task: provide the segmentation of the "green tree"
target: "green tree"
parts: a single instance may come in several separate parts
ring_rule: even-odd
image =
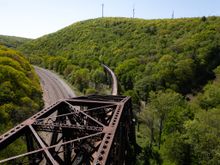
[[[99,68],[97,69],[93,72],[91,76],[92,78],[92,82],[96,83],[95,84],[95,89],[98,89],[99,85],[105,82],[105,74],[103,70],[104,69]]]
[[[115,72],[119,78],[119,80],[123,85],[125,89],[125,90],[132,89],[133,87],[135,75],[135,67],[137,67],[138,63],[138,59],[134,58],[132,59],[126,60],[122,63],[118,65],[118,66],[115,70]]]
[[[204,93],[200,94],[198,97],[199,104],[201,107],[202,108],[207,110],[214,107],[218,107],[220,104],[220,87],[219,89],[220,85],[218,84],[207,84],[204,88]]]
[[[200,164],[219,164],[220,162],[219,151],[220,153],[220,140],[219,136],[220,132],[220,124],[219,120],[220,116],[220,110],[218,109],[214,109],[206,112],[201,112],[197,114],[194,120],[192,121],[187,122],[185,126],[186,128],[186,135],[188,138],[185,142],[189,143],[192,148],[193,155],[194,159],[193,162]]]
[[[80,91],[81,92],[85,92],[86,89],[89,85],[90,80],[89,71],[88,69],[81,69],[77,70],[74,74],[74,82],[77,87]]]
[[[158,130],[158,147],[160,150],[161,141],[162,143],[162,134],[164,130],[165,121],[168,120],[167,118],[169,114],[177,108],[183,106],[184,103],[183,98],[181,95],[172,91],[168,91],[162,92],[163,91],[159,91],[157,92],[150,92],[149,99],[147,106],[147,107],[151,112],[151,114],[156,116],[156,124],[155,122],[155,124]],[[176,126],[174,125],[172,125],[172,127]],[[155,117],[151,117],[154,118],[155,118]]]
[[[180,134],[179,132],[174,132],[168,137],[164,143],[163,150],[164,157],[169,163],[173,162],[178,165],[185,164],[189,165],[192,164],[219,164],[220,160],[219,153],[220,149],[219,147],[220,143],[219,136],[220,125],[219,118],[220,113],[219,109],[213,109],[209,111],[201,111],[195,115],[194,120],[189,120],[185,123],[184,128],[184,132]]]
[[[0,131],[1,133],[13,126],[12,124],[16,124],[20,122],[36,112],[43,106],[41,95],[41,90],[40,86],[39,81],[33,69],[26,59],[18,52],[0,46],[0,116],[1,120],[0,127]]]

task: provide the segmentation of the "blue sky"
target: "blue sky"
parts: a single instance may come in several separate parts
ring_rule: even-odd
[[[173,10],[175,18],[190,17],[213,16],[220,16],[220,0],[0,0],[0,35],[8,35],[25,37],[32,38],[36,38],[46,34],[54,32],[77,21],[100,17],[102,16],[101,7],[104,3],[104,16],[109,17],[132,17],[132,10],[135,5],[135,17],[138,18],[150,19],[171,18]]]

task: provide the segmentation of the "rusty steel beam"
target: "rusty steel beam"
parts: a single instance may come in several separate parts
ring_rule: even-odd
[[[58,165],[58,164],[54,159],[50,153],[46,148],[46,146],[37,133],[31,125],[29,125],[29,127],[34,136],[35,139],[36,137],[36,140],[39,144],[42,149],[43,149],[44,153],[45,154],[48,161],[46,162],[49,164]]]
[[[103,129],[103,127],[91,126],[80,125],[70,124],[58,124],[54,123],[54,124],[45,123],[43,124],[35,124],[33,125],[35,129],[35,130],[39,131],[54,132],[55,130],[60,133],[62,133],[62,129],[66,128],[66,129],[70,128],[68,129],[76,129],[88,131],[92,131],[101,132]]]
[[[131,101],[130,97],[120,96],[110,96],[91,95],[75,98],[62,100],[39,112],[22,123],[1,136],[0,137],[0,150],[4,150],[4,148],[13,143],[18,137],[24,136],[23,140],[27,146],[27,152],[19,155],[10,157],[0,161],[0,163],[7,163],[9,164],[14,161],[19,162],[22,164],[24,160],[30,163],[26,164],[33,164],[33,162],[43,164],[94,164],[98,165],[111,164],[129,164],[129,146],[135,143],[134,129],[132,121]]]

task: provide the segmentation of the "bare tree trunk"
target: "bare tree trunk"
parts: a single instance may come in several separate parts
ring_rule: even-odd
[[[163,117],[160,118],[159,131],[159,136],[158,145],[160,151],[161,139],[163,128]]]
[[[151,149],[154,141],[154,127],[152,126],[150,130],[151,130],[150,143],[150,147]]]

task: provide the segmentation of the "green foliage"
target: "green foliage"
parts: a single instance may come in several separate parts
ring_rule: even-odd
[[[99,85],[105,83],[105,75],[103,71],[103,69],[99,68],[98,68],[92,72],[91,74],[91,78],[92,82],[94,82],[96,90],[98,87],[99,89]]]
[[[23,137],[16,139],[13,143],[9,145],[5,148],[3,149],[5,150],[0,151],[0,160],[1,160],[14,156],[21,154],[25,154],[23,153],[27,152],[27,148],[25,144],[24,137]],[[11,161],[9,161],[6,163],[3,164],[17,164],[21,163],[17,160],[15,159]],[[25,160],[27,160],[27,158],[22,159]]]
[[[150,164],[160,165],[162,164],[162,160],[160,156],[160,155],[157,150],[154,150],[148,146],[146,146],[141,154],[138,155],[138,158],[136,164],[139,165],[152,165]]]
[[[21,45],[25,43],[26,42],[30,41],[32,39],[18,37],[12,36],[6,36],[0,35],[0,45],[3,45],[9,48],[16,48]]]
[[[85,92],[85,90],[89,85],[89,75],[90,77],[89,73],[89,70],[87,69],[79,69],[81,70],[77,70],[76,73],[75,71],[73,77],[75,84],[80,91],[81,92]]]
[[[167,138],[162,147],[163,155],[164,159],[167,164],[185,165],[189,165],[192,164],[192,157],[193,159],[191,152],[190,144],[186,143],[185,141],[185,137],[178,132],[176,132],[169,135],[169,138]]]
[[[133,86],[135,75],[136,77],[136,72],[135,68],[139,63],[137,58],[131,58],[133,59],[129,59],[124,61],[118,65],[115,71],[115,72],[118,76],[119,78],[119,82],[123,84],[124,84],[124,90],[132,89],[134,85]]]
[[[23,120],[37,111],[42,107],[41,92],[40,84],[39,83],[38,78],[35,73],[33,69],[26,59],[19,53],[13,50],[8,49],[0,45],[0,133],[4,132],[12,123],[15,124]]]
[[[151,92],[149,98],[148,104],[147,104],[145,109],[141,111],[140,115],[140,120],[146,124],[149,130],[150,134],[150,145],[151,147],[154,143],[158,144],[159,149],[162,142],[162,137],[177,131],[181,132],[184,122],[190,118],[190,111],[187,107],[187,103],[186,102],[180,94],[179,94],[169,90],[164,92],[160,91],[156,92]]]
[[[207,110],[208,109],[216,107],[219,107],[220,103],[220,84],[210,84],[206,85],[204,89],[204,93],[200,95],[199,94],[198,101],[199,99],[199,104],[202,108]]]
[[[185,126],[186,128],[186,135],[188,138],[186,142],[190,144],[192,149],[192,153],[195,158],[194,159],[195,163],[202,164],[216,164],[220,163],[220,158],[219,156],[220,148],[219,149],[220,142],[219,136],[220,132],[220,124],[219,120],[220,116],[220,110],[218,109],[214,109],[207,112],[202,112],[197,114],[194,120],[192,121],[187,122]]]
[[[197,89],[199,85],[204,85],[210,79],[214,77],[213,69],[220,64],[219,48],[220,44],[220,36],[219,32],[220,18],[207,17],[206,19],[194,18],[183,19],[149,20],[122,18],[103,18],[84,21],[73,24],[55,33],[44,36],[21,45],[19,48],[29,59],[33,63],[56,71],[63,75],[66,68],[70,65],[78,66],[75,71],[85,68],[89,69],[89,75],[94,75],[89,78],[88,85],[82,85],[91,88],[95,87],[99,90],[97,84],[104,81],[95,76],[95,71],[99,66],[99,60],[105,63],[109,66],[114,69],[119,79],[120,85],[123,93],[134,88],[142,100],[146,100],[151,90],[163,90],[169,88],[178,92],[185,94]],[[82,88],[78,83],[81,81],[75,82],[74,78],[70,78],[73,84],[77,84],[78,88]],[[100,74],[105,74],[102,70]]]
[[[92,88],[88,88],[85,93],[86,95],[95,94],[97,93],[96,89]]]
[[[219,109],[214,109],[207,112],[206,111],[202,111],[197,114],[196,115],[194,120],[190,120],[186,122],[184,126],[185,130],[183,134],[177,133],[171,134],[167,139],[165,143],[163,148],[166,159],[179,165],[185,164],[189,165],[190,164],[216,164],[216,165],[220,163],[220,159],[219,155],[220,147],[219,149],[220,143],[219,137],[220,129],[220,123],[219,121],[220,113]]]
[[[100,61],[106,64],[116,72],[119,81],[120,93],[132,96],[134,102],[133,107],[141,129],[137,132],[138,138],[141,138],[142,151],[139,157],[139,164],[219,164],[219,133],[217,129],[219,122],[215,125],[210,124],[211,122],[215,123],[213,113],[218,111],[220,102],[219,79],[220,70],[218,66],[220,65],[220,17],[203,17],[201,18],[167,19],[161,20],[150,20],[123,18],[104,18],[94,19],[76,23],[65,28],[57,32],[23,44],[19,48],[27,57],[31,63],[51,69],[65,76],[68,81],[76,86],[81,92],[88,93],[100,92],[102,87],[106,87],[109,81],[99,63]],[[11,84],[6,82],[3,85],[4,90],[3,95],[11,92]],[[19,69],[18,64],[10,62],[10,66]],[[210,117],[210,122],[203,121],[206,115]],[[12,92],[8,99],[12,99],[17,94]],[[20,83],[24,90],[26,91],[25,84]],[[215,120],[220,121],[217,114]],[[185,96],[187,96],[189,102],[186,101]],[[215,78],[215,82],[209,81]],[[24,103],[26,99],[22,96]],[[7,121],[7,114],[4,118]],[[198,140],[194,143],[193,144],[193,140]],[[203,109],[207,111],[203,113]]]

